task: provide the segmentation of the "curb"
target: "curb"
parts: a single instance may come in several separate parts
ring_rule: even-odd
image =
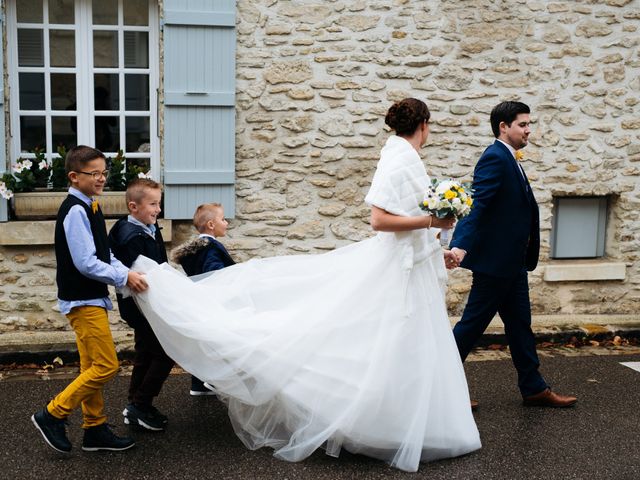
[[[586,342],[590,340],[601,341],[609,340],[617,336],[630,340],[640,341],[640,316],[586,317],[579,321],[574,317],[545,316],[543,317],[534,317],[533,330],[537,344],[550,343],[568,343],[578,341]],[[0,365],[21,364],[33,363],[37,364],[52,363],[54,358],[60,357],[65,364],[79,361],[74,331],[47,332],[25,331],[3,333],[0,337]],[[134,356],[134,339],[133,330],[113,330],[112,332],[119,360],[132,360]],[[499,319],[492,322],[478,342],[477,347],[484,348],[495,345],[506,346],[508,343],[501,323]],[[459,318],[451,317],[452,326]],[[594,320],[600,320],[596,323],[590,323]],[[614,320],[609,322],[603,320]]]

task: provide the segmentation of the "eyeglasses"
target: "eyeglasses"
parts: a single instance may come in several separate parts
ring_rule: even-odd
[[[76,173],[79,173],[92,176],[93,180],[100,180],[103,176],[105,180],[108,179],[109,175],[109,170],[106,170],[101,172],[97,171],[90,172],[76,171]]]

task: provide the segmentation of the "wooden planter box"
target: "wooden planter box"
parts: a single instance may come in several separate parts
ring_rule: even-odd
[[[69,193],[68,192],[39,192],[15,193],[11,201],[15,215],[18,220],[39,220],[56,218],[57,212],[62,202]],[[125,198],[125,192],[119,191],[117,192],[104,192],[98,198],[103,213],[105,217],[118,217],[128,213]]]

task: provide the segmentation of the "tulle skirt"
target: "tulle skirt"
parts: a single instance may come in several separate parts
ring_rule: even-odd
[[[135,298],[169,356],[189,372],[213,386],[227,406],[235,432],[248,448],[273,447],[276,457],[290,461],[300,461],[319,448],[336,457],[342,448],[380,459],[399,469],[416,472],[419,462],[462,455],[482,446],[471,411],[465,376],[447,316],[443,292],[446,275],[440,250],[409,267],[403,266],[403,247],[388,236],[381,235],[322,255],[288,256],[254,260],[223,269],[195,282],[168,265],[160,265],[142,256],[136,262],[133,269],[146,273],[149,289]]]

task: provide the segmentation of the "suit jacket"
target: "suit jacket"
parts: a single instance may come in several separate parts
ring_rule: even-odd
[[[167,262],[167,255],[160,227],[156,222],[155,239],[148,235],[141,226],[129,222],[126,216],[118,220],[111,229],[109,235],[109,244],[114,256],[126,266],[130,268],[139,255],[143,255],[159,263]],[[124,298],[121,293],[116,294],[120,315],[132,328],[139,328],[149,324],[131,297]]]
[[[514,277],[525,267],[530,271],[536,268],[539,254],[539,210],[528,181],[508,148],[496,139],[494,144],[488,147],[481,156],[474,170],[473,190],[473,206],[469,215],[459,221],[454,231],[450,246],[461,248],[467,252],[461,266],[472,271],[500,277]]]

